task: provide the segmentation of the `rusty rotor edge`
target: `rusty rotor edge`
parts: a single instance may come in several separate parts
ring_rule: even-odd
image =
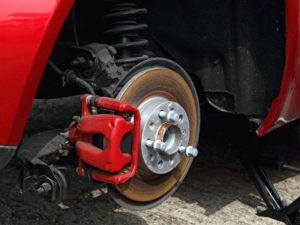
[[[162,58],[152,58],[137,65],[128,72],[127,76],[122,79],[123,82],[119,83],[121,88],[117,91],[119,92],[127,88],[131,83],[130,81],[135,79],[140,73],[143,73],[148,70],[159,68],[164,68],[172,70],[176,72],[186,81],[193,96],[197,113],[196,117],[199,122],[197,127],[195,141],[195,147],[198,143],[198,139],[200,131],[200,108],[196,90],[191,79],[187,73],[177,64],[170,60]],[[179,179],[177,181],[175,185],[166,193],[162,196],[152,201],[142,202],[135,201],[128,198],[122,194],[118,188],[113,185],[108,184],[108,188],[114,200],[120,205],[126,208],[133,210],[143,210],[151,208],[159,204],[175,192],[184,179],[192,163],[192,159],[190,159]],[[125,83],[127,85],[121,85]],[[117,97],[119,95],[115,94]]]

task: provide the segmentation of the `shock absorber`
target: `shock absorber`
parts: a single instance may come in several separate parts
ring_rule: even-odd
[[[148,28],[148,24],[139,24],[137,20],[139,16],[147,13],[147,9],[143,8],[137,8],[135,3],[122,0],[112,0],[114,1],[109,1],[110,5],[107,14],[103,17],[104,21],[107,25],[107,29],[103,33],[106,38],[110,41],[112,45],[117,51],[116,60],[116,64],[123,67],[127,68],[132,66],[148,58],[148,55],[141,54],[141,50],[148,45],[148,40],[144,39],[140,37],[140,33]]]

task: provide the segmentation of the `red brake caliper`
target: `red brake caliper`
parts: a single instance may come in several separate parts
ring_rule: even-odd
[[[137,168],[139,143],[140,117],[139,110],[127,103],[113,99],[104,97],[98,97],[90,95],[84,95],[82,98],[82,114],[80,120],[71,124],[69,130],[69,138],[72,143],[76,144],[76,148],[79,159],[78,170],[78,174],[82,176],[84,175],[83,170],[85,166],[89,165],[97,169],[92,169],[91,176],[92,178],[99,181],[116,184],[124,183],[135,174]],[[107,114],[102,114],[92,115],[92,107],[102,108],[125,113],[132,113],[134,117],[134,125],[130,122],[126,121],[123,117],[117,115]],[[132,150],[131,154],[121,152],[120,145],[121,140],[124,135],[133,130]],[[101,134],[105,137],[106,145],[105,149],[101,149],[95,146],[92,141],[94,135],[98,134]],[[124,166],[130,163],[130,168],[128,172],[123,171]]]

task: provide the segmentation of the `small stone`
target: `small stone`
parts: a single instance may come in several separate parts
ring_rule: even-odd
[[[58,202],[58,207],[62,209],[69,209],[70,207],[61,202],[59,204]]]

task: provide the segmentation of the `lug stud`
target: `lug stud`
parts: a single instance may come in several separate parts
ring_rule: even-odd
[[[168,113],[162,110],[159,112],[159,117],[162,119],[166,118],[167,114]]]
[[[145,143],[146,146],[150,148],[152,147],[153,149],[158,150],[165,151],[166,149],[166,143],[161,141],[162,140],[156,140],[154,141],[150,139],[148,139]]]
[[[156,150],[160,150],[161,145],[161,141],[159,140],[155,140],[153,144],[153,148]]]
[[[198,154],[198,150],[192,146],[189,146],[185,148],[186,147],[182,146],[177,150],[181,153],[185,153],[188,157],[196,157]]]
[[[160,148],[161,151],[166,151],[166,143],[162,142],[161,141]]]
[[[149,138],[146,142],[146,146],[148,147],[152,147],[154,143],[154,141],[150,139]]]
[[[189,146],[186,148],[186,152],[185,152],[187,156],[192,156],[193,154],[193,149],[195,149],[191,146]]]
[[[198,153],[198,151],[195,147],[193,150],[193,157],[197,157]]]
[[[167,120],[171,122],[178,122],[179,120],[179,115],[173,111],[170,111],[167,116]]]
[[[182,153],[184,153],[186,151],[186,147],[182,146],[179,148],[179,152]]]

